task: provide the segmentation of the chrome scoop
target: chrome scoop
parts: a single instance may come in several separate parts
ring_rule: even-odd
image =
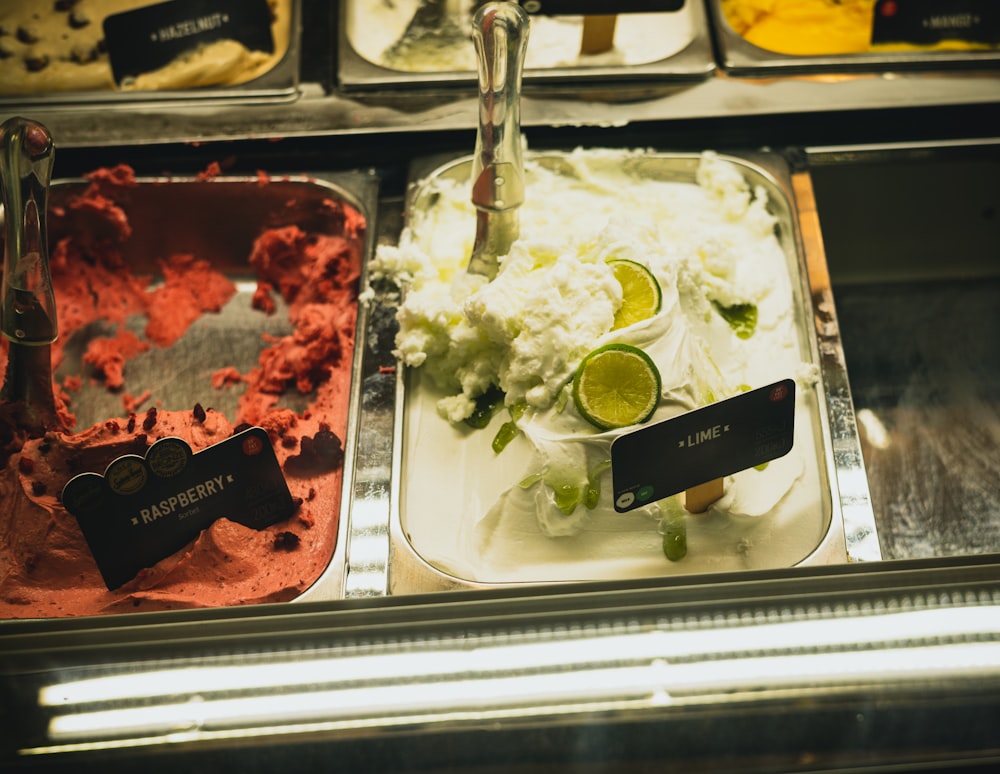
[[[468,267],[470,273],[484,275],[492,280],[498,274],[498,256],[506,255],[519,233],[518,208],[524,203],[525,191],[522,149],[520,133],[520,90],[529,29],[528,16],[516,2],[490,2],[479,8],[474,17],[472,34],[477,54],[479,98],[479,121],[472,170],[472,201],[477,210],[477,227],[473,251]]]
[[[56,304],[50,275],[46,225],[48,192],[54,156],[53,141],[48,131],[41,123],[13,116],[0,126],[0,179],[3,197],[5,240],[0,317],[0,332],[10,341],[6,374],[0,397],[12,405],[17,426],[37,435],[60,425],[54,407],[50,345],[57,337]]]

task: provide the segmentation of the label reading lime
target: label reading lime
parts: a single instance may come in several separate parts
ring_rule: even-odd
[[[795,381],[786,379],[636,430],[617,437],[611,444],[613,498],[617,512],[625,512],[686,490],[703,483],[754,467],[783,456],[791,450],[794,442],[795,401]]]

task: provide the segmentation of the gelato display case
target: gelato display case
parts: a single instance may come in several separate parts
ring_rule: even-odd
[[[622,79],[563,69],[551,80],[526,70],[518,136],[526,173],[517,233],[495,279],[466,271],[478,223],[472,159],[481,104],[471,74],[346,81],[360,11],[416,13],[416,3],[302,0],[293,98],[206,100],[203,93],[87,101],[35,94],[0,102],[5,126],[46,126],[55,147],[53,182],[9,153],[2,159],[6,266],[38,265],[30,256],[48,250],[60,329],[50,364],[58,416],[76,415],[76,433],[31,434],[5,392],[0,405],[0,517],[0,770],[16,772],[348,770],[434,773],[988,771],[1000,764],[1000,525],[997,312],[1000,307],[1000,86],[989,51],[960,66],[907,68],[882,59],[816,73],[773,67],[765,78],[728,69],[717,5],[685,2],[716,46],[711,68],[692,79],[624,64]],[[243,455],[271,446],[294,514],[258,531],[228,512],[122,586],[111,605],[72,614],[80,574],[105,598],[100,567],[83,551],[63,552],[78,498],[59,493],[73,475],[125,470],[170,480],[144,450],[162,434],[200,448],[192,430],[218,422]],[[715,399],[796,396],[794,452],[722,477],[726,496],[746,482],[765,515],[736,514],[735,497],[693,514],[684,491],[629,511],[642,486],[619,487],[601,444],[630,432],[594,424],[598,409],[574,382],[582,360],[604,349],[653,363],[664,425]],[[507,499],[535,509],[503,536],[502,560],[490,565],[475,542]],[[512,406],[484,402],[485,429],[463,424],[475,377],[501,374]],[[644,316],[619,325],[629,278],[657,291]],[[278,480],[243,461],[232,468],[241,492],[265,490]],[[313,542],[326,548],[316,574],[281,569]],[[337,470],[301,469],[335,436]],[[579,540],[539,532],[578,521],[599,526]],[[786,475],[790,459],[803,468],[784,494],[757,485]],[[88,438],[120,451],[84,470]],[[503,350],[526,328],[552,347]],[[2,347],[36,363],[41,353],[10,334]],[[564,460],[585,460],[573,493],[563,486]],[[546,551],[568,557],[555,575],[536,572]],[[280,574],[278,594],[256,594],[258,575]],[[177,496],[208,499],[211,472]],[[175,605],[168,594],[191,582],[196,599]],[[671,555],[682,519],[688,555]],[[493,328],[469,337],[466,314]],[[574,342],[573,368],[544,353],[567,351]],[[153,498],[158,517],[176,511],[168,498]],[[543,303],[525,278],[549,281]],[[113,562],[144,561],[119,545]],[[277,392],[265,385],[265,370],[282,378]],[[160,341],[156,321],[177,323]],[[662,442],[644,457],[667,458]]]

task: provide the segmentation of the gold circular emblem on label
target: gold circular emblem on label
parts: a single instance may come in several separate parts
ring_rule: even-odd
[[[76,476],[67,483],[63,490],[62,497],[65,506],[72,514],[87,514],[99,512],[104,503],[104,482],[101,476],[93,473],[84,473]]]
[[[141,458],[133,456],[126,456],[114,461],[107,470],[105,476],[107,482],[112,491],[120,495],[128,495],[137,493],[145,486],[148,476],[146,466]]]
[[[175,438],[166,438],[158,441],[151,447],[146,456],[147,463],[152,473],[162,478],[167,478],[178,474],[186,467],[190,449],[183,440]]]

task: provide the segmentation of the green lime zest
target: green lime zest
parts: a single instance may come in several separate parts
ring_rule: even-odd
[[[491,447],[496,454],[500,454],[506,447],[517,435],[520,431],[515,423],[511,421],[508,421],[503,423],[492,440]]]
[[[758,319],[758,309],[755,303],[743,303],[726,306],[713,299],[712,304],[716,310],[730,326],[738,337],[742,339],[748,339],[754,334]]]
[[[520,432],[520,430],[517,425],[517,421],[523,416],[527,409],[527,404],[523,403],[519,403],[512,406],[508,409],[511,419],[503,423],[497,432],[491,444],[493,451],[497,454],[501,453],[506,447]]]
[[[601,492],[600,476],[611,467],[610,459],[600,463],[592,470],[588,472],[588,480],[585,488],[583,500],[585,506],[588,510],[592,510],[597,507]]]
[[[486,391],[475,399],[476,406],[472,414],[464,420],[465,424],[475,429],[482,429],[488,426],[494,415],[503,404],[505,393],[498,387],[491,385]]]
[[[571,515],[576,508],[580,501],[580,488],[573,484],[568,482],[557,483],[553,482],[548,482],[553,491],[553,501],[557,508],[566,516]]]
[[[610,468],[610,459],[599,464],[588,473],[587,482],[581,487],[575,481],[565,478],[566,471],[561,472],[553,471],[547,467],[541,471],[530,474],[521,480],[517,485],[526,491],[540,482],[551,489],[553,502],[563,515],[570,516],[581,502],[589,511],[597,507],[601,492],[600,477],[603,472]]]
[[[678,561],[684,558],[687,553],[686,517],[681,513],[670,512],[662,519],[662,547],[665,557],[671,561]]]
[[[544,479],[545,471],[530,474],[520,481],[518,485],[521,489],[527,490]]]

